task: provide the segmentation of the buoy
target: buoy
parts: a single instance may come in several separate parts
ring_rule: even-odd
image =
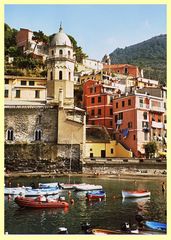
[[[20,187],[20,185],[21,184],[17,183],[17,187]]]
[[[11,187],[11,182],[9,182],[9,187]]]
[[[70,202],[72,204],[74,204],[74,199],[71,199]]]

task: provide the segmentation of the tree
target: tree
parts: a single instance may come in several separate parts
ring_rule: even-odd
[[[157,150],[157,146],[156,142],[152,141],[153,142],[150,142],[146,144],[144,144],[144,146],[146,157],[147,158],[153,157],[155,153]]]

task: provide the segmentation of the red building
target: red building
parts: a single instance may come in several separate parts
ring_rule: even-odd
[[[93,80],[89,80],[83,84],[83,104],[87,112],[87,123],[91,125],[104,126],[106,127],[110,134],[111,133],[113,132],[113,98],[116,91],[116,88],[114,87],[99,83],[97,81]]]
[[[162,142],[164,135],[164,115],[165,111],[163,98],[140,93],[137,92],[131,95],[125,95],[113,100],[114,123],[115,135],[116,139],[125,147],[129,148],[133,152],[135,157],[140,157],[145,155],[144,145],[150,141],[157,141],[159,147],[163,148]]]
[[[105,71],[109,74],[113,73],[118,74],[128,75],[136,78],[139,77],[140,77],[140,72],[138,67],[133,65],[127,64],[119,64],[105,65],[104,63],[103,70]]]

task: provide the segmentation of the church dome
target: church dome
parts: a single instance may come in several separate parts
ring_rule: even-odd
[[[72,47],[72,44],[69,38],[64,32],[62,27],[60,25],[59,32],[56,34],[55,35],[51,42],[51,46],[62,45],[66,45],[70,47]]]

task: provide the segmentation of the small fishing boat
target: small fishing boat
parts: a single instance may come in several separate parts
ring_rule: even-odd
[[[123,190],[122,193],[122,197],[125,198],[135,198],[142,197],[146,197],[151,195],[151,192],[144,190],[140,190],[126,191]]]
[[[98,190],[102,190],[103,187],[100,185],[96,185],[88,184],[82,183],[84,184],[81,184],[74,186],[75,191],[85,191]]]
[[[56,188],[54,187],[58,188],[59,188],[59,183],[57,182],[52,182],[50,183],[41,183],[37,184],[39,185],[39,188],[53,188],[51,187]]]
[[[4,194],[7,195],[15,195],[24,194],[26,190],[32,190],[32,187],[26,187],[22,186],[24,187],[5,187],[4,190]]]
[[[44,199],[40,198],[41,196],[35,199],[27,197],[23,197],[17,196],[15,199],[15,203],[19,205],[21,207],[30,208],[34,208],[38,209],[43,208],[65,208],[69,207],[69,204],[67,202],[63,201],[61,201],[53,199],[46,199],[46,198]]]
[[[106,193],[102,190],[96,190],[92,191],[88,191],[86,194],[86,198],[89,200],[100,200],[105,198],[106,197]]]
[[[145,227],[155,230],[160,231],[164,231],[165,232],[167,228],[167,224],[155,221],[145,221],[144,224]]]
[[[44,188],[38,189],[40,188],[36,189],[29,189],[25,190],[24,194],[22,194],[26,197],[34,197],[42,195],[45,196],[53,195],[57,195],[59,193],[59,189],[55,187],[56,188],[50,187],[52,188]]]

